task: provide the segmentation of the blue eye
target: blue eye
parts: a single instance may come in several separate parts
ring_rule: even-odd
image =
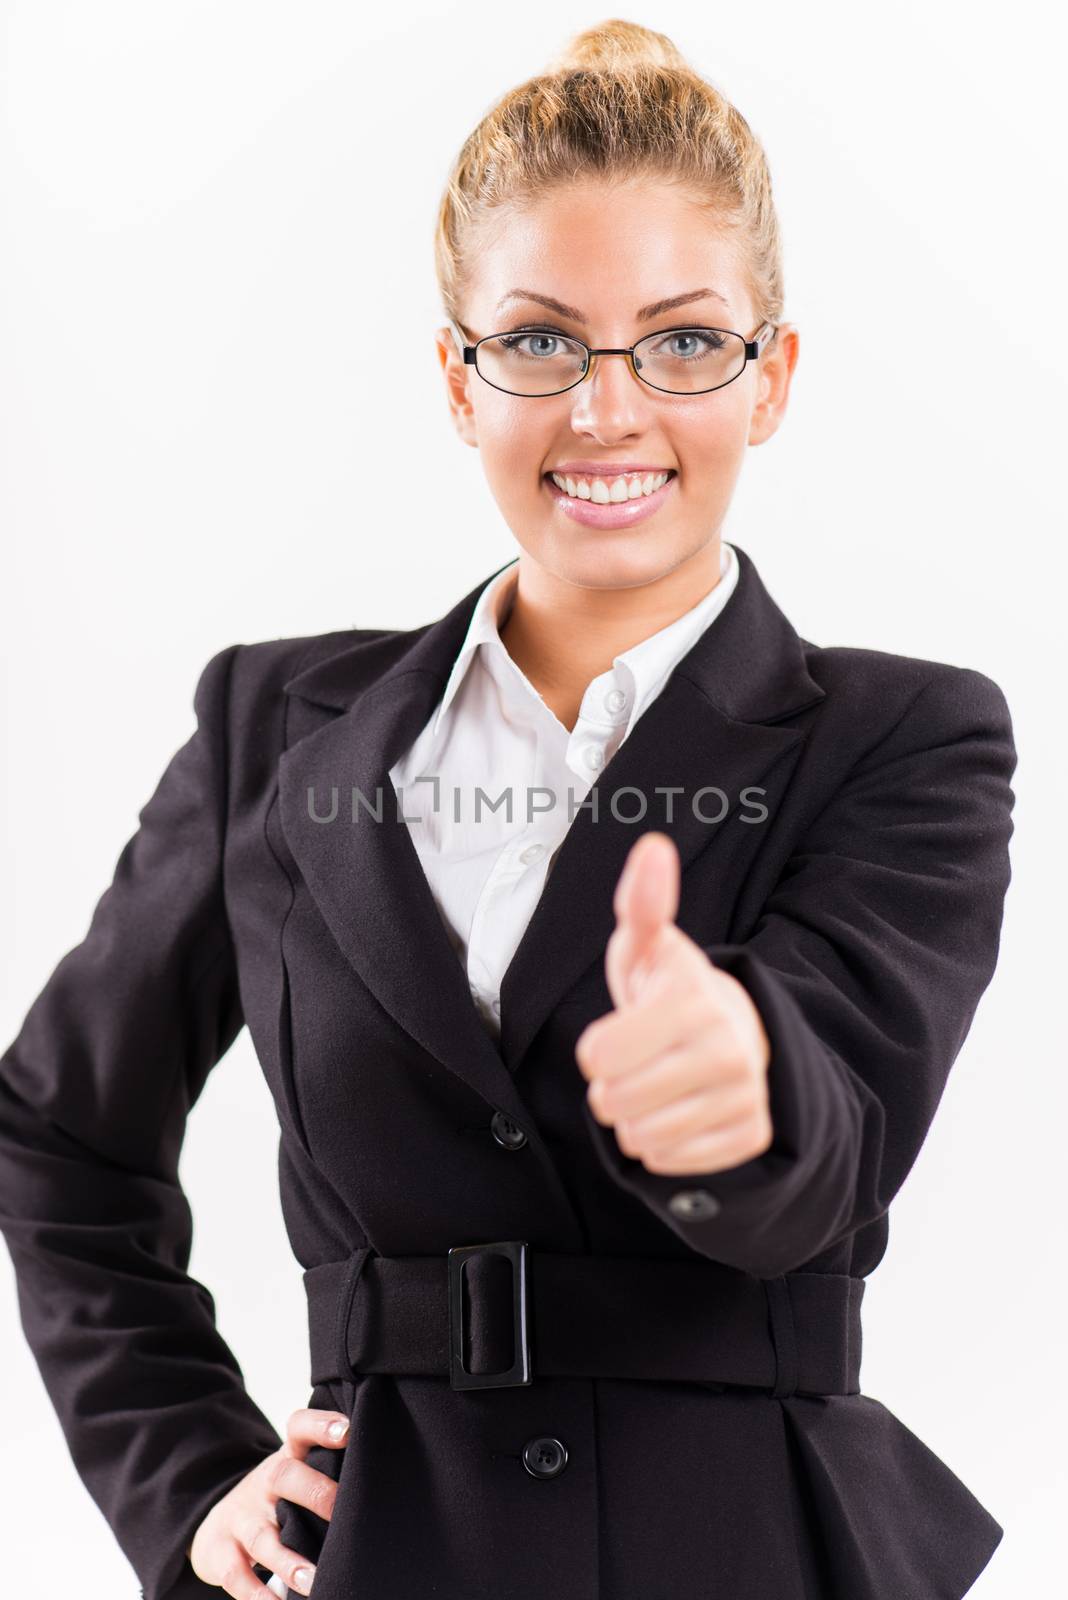
[[[527,333],[519,335],[512,335],[501,338],[500,342],[506,349],[526,354],[536,359],[540,356],[552,355],[556,353],[555,349],[541,349],[536,352],[522,351],[521,346],[524,341],[540,341],[542,345],[548,344],[554,346],[559,343],[557,336],[545,333]]]
[[[669,344],[673,341],[688,341],[693,348],[688,352],[670,349],[663,351],[659,348],[654,349],[653,354],[658,357],[665,355],[669,358],[677,359],[687,364],[694,360],[700,360],[707,354],[721,351],[727,341],[713,330],[694,330],[676,330],[667,334],[663,342]]]

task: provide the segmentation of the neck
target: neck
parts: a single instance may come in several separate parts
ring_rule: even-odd
[[[720,580],[721,541],[718,535],[692,557],[654,582],[604,590],[565,582],[523,555],[520,559],[511,609],[500,626],[500,636],[508,653],[567,730],[573,730],[587,686],[596,677],[611,668],[615,657],[673,622],[699,602]]]

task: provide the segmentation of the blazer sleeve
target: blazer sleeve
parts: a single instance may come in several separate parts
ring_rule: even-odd
[[[760,1012],[771,1047],[768,1083],[774,1142],[764,1154],[724,1171],[670,1175],[650,1172],[639,1159],[623,1154],[612,1127],[598,1123],[586,1102],[585,1116],[596,1150],[610,1173],[700,1254],[764,1278],[795,1270],[886,1212],[918,1155],[982,994],[995,971],[1010,865],[1015,749],[1009,709],[999,686],[980,672],[951,666],[927,682],[886,736],[859,763],[799,842],[745,942],[703,946],[711,961],[745,985]]]
[[[199,1521],[225,1492],[282,1441],[245,1389],[239,1364],[215,1327],[213,1295],[187,1272],[192,1238],[191,1212],[177,1173],[186,1120],[210,1070],[229,1048],[244,1023],[222,888],[222,860],[227,800],[226,708],[235,644],[210,659],[195,689],[196,729],[167,765],[94,910],[85,938],[61,959],[0,1061],[0,1227],[12,1260],[21,1321],[78,1472],[138,1575],[146,1600],[205,1600],[219,1590],[198,1580],[185,1554]]]

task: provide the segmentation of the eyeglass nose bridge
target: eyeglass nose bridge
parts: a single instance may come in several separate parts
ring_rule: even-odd
[[[610,348],[594,349],[586,346],[588,353],[586,368],[578,382],[585,382],[593,374],[599,357],[605,355],[622,355],[628,357],[630,366],[635,377],[641,382],[639,370],[642,363],[635,353],[637,347]]]

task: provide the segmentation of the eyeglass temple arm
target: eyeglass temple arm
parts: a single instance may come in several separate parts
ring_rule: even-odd
[[[466,364],[475,364],[475,348],[469,344],[461,328],[452,318],[447,317],[446,321],[451,331],[459,353]]]
[[[774,337],[777,331],[777,326],[765,320],[756,331],[752,340],[746,342],[746,360],[753,360],[758,359],[763,350]]]

